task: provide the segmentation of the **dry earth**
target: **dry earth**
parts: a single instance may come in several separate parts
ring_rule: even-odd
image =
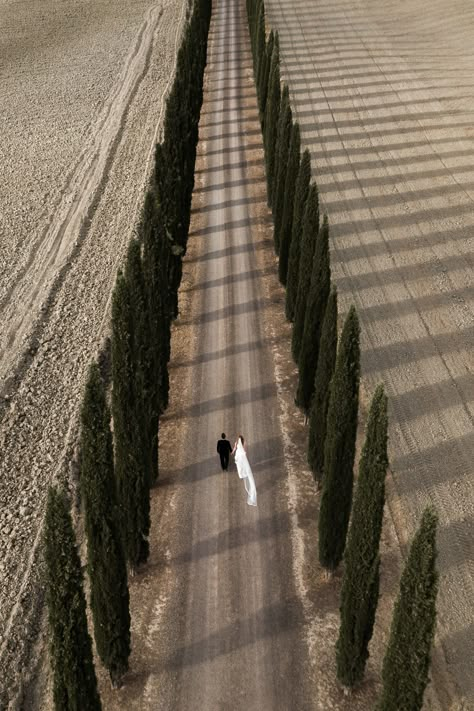
[[[126,688],[112,695],[101,671],[101,686],[106,708],[311,709],[351,711],[370,707],[379,683],[380,663],[400,570],[400,546],[405,550],[425,501],[434,500],[440,513],[440,567],[442,575],[433,687],[426,696],[427,708],[453,708],[471,708],[473,643],[472,437],[472,199],[473,13],[467,0],[426,4],[420,0],[313,3],[267,0],[270,24],[281,29],[282,58],[332,228],[333,268],[344,311],[354,299],[363,321],[363,398],[365,406],[376,382],[383,378],[391,397],[391,450],[390,505],[385,525],[383,594],[365,688],[349,699],[334,685],[333,644],[337,629],[338,577],[329,585],[323,581],[315,559],[317,501],[304,465],[304,431],[292,403],[295,373],[288,351],[288,327],[283,321],[282,292],[276,282],[265,202],[262,157],[242,5],[223,0],[212,28],[214,78],[208,82],[192,236],[181,300],[183,312],[174,334],[173,402],[162,429],[162,480],[153,494],[152,560],[132,584],[134,651]],[[108,310],[114,275],[136,220],[162,102],[174,56],[182,6],[144,2],[63,2],[58,16],[56,2],[0,2],[0,57],[2,144],[0,278],[1,339],[0,606],[0,708],[18,692],[17,666],[24,662],[41,593],[36,545],[47,483],[56,476],[67,477],[67,464],[74,452],[78,407],[85,369],[107,332]],[[233,431],[246,423],[259,494],[258,513],[246,507],[238,480],[220,474],[213,448],[223,420]],[[36,708],[31,697],[18,695],[17,707]]]
[[[340,0],[305,2],[298,0],[267,0],[268,24],[280,31],[282,65],[302,129],[303,142],[312,150],[314,172],[331,225],[333,277],[338,287],[343,313],[354,301],[362,321],[363,377],[368,393],[382,379],[390,397],[390,449],[392,469],[389,485],[389,506],[403,551],[411,538],[424,506],[431,501],[439,513],[439,569],[441,573],[435,670],[446,657],[458,704],[474,708],[474,479],[474,379],[473,375],[474,311],[474,164],[474,8],[469,0],[423,2],[419,0]],[[447,695],[443,707],[450,708]]]
[[[180,314],[173,331],[171,374],[171,402],[160,429],[160,480],[152,496],[151,557],[145,569],[131,581],[132,629],[132,658],[123,689],[114,693],[101,669],[101,694],[106,710],[140,710],[277,711],[314,709],[303,599],[296,575],[297,528],[291,505],[273,351],[282,336],[288,345],[287,333],[280,334],[282,290],[277,285],[270,216],[267,208],[263,156],[244,4],[233,0],[215,0],[210,36],[190,237],[180,298]],[[232,460],[228,471],[222,473],[215,444],[223,429],[231,439],[244,432],[257,487],[258,508],[250,507]]]
[[[96,354],[108,328],[110,296],[117,270],[138,217],[159,126],[163,99],[172,75],[185,3],[174,0],[112,0],[18,1],[0,0],[0,163],[0,314],[1,328],[0,351],[0,708],[18,702],[22,694],[18,671],[24,664],[40,618],[36,610],[42,599],[38,542],[47,486],[54,478],[67,475],[75,444],[78,408],[87,365]]]
[[[113,692],[102,667],[98,665],[103,706],[111,711],[139,709],[205,709],[209,711],[263,709],[270,711],[365,711],[373,706],[380,688],[380,670],[402,563],[399,543],[390,514],[386,516],[382,544],[383,572],[380,601],[365,682],[352,696],[346,696],[336,681],[334,647],[338,631],[341,574],[327,581],[317,559],[318,498],[306,461],[307,430],[294,404],[297,373],[290,352],[291,328],[284,317],[284,290],[278,282],[263,166],[263,155],[249,52],[248,32],[242,6],[230,0],[217,1],[211,27],[190,238],[180,298],[181,315],[173,328],[170,407],[162,421],[160,435],[160,482],[152,494],[151,557],[143,571],[130,582],[132,614],[132,658],[123,689]],[[234,468],[222,475],[214,445],[222,427],[233,432],[244,427],[257,485],[259,510],[248,509]],[[425,693],[426,710],[439,711],[438,685],[444,690],[446,676],[443,658],[436,666],[436,683]],[[363,386],[359,446],[370,392]]]

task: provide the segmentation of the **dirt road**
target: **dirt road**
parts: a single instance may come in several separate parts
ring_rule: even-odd
[[[20,670],[25,681],[29,664],[35,664],[43,657],[30,649],[41,615],[42,588],[40,581],[39,535],[48,484],[57,477],[74,482],[74,471],[68,469],[74,453],[78,414],[86,371],[109,327],[110,297],[116,274],[139,216],[165,94],[171,78],[184,14],[184,3],[172,0],[163,2],[110,0],[59,3],[0,0],[0,83],[2,88],[0,157],[2,165],[0,180],[0,667],[0,709],[18,693]]]
[[[153,495],[152,559],[141,577],[132,583],[133,630],[131,671],[124,689],[114,694],[102,683],[106,709],[166,709],[219,711],[296,709],[312,709],[307,687],[307,651],[303,637],[303,608],[294,586],[291,523],[271,345],[265,331],[266,301],[262,247],[269,254],[271,234],[266,207],[262,148],[250,62],[249,43],[244,4],[233,0],[219,0],[215,5],[210,34],[205,97],[200,128],[201,139],[189,250],[185,265],[185,281],[173,349],[172,402],[161,431],[161,482]],[[232,462],[228,471],[222,473],[215,445],[223,430],[232,439],[241,431],[248,443],[248,455],[257,482],[258,508],[247,506],[244,487]]]
[[[438,609],[438,643],[444,648],[459,695],[474,705],[474,604],[474,359],[474,164],[474,44],[474,13],[469,0],[455,2],[410,0],[394,3],[387,0],[321,1],[267,0],[268,23],[280,31],[282,64],[302,128],[303,142],[310,147],[323,205],[330,215],[333,270],[344,311],[354,300],[362,320],[363,380],[370,392],[380,379],[386,384],[390,400],[390,448],[393,478],[390,484],[390,504],[402,545],[411,538],[422,508],[431,501],[439,512],[439,564],[441,583]]]

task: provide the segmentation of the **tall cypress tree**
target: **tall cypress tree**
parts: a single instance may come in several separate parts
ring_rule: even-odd
[[[146,561],[148,554],[148,536],[150,524],[149,477],[143,450],[143,433],[136,415],[141,398],[136,396],[136,375],[134,371],[133,346],[133,315],[129,285],[123,274],[119,272],[113,294],[112,307],[112,407],[114,430],[115,469],[123,542],[127,559],[133,572],[140,563]]]
[[[280,74],[279,46],[278,33],[275,33],[273,47],[270,69],[269,82],[265,112],[264,137],[268,201],[269,206],[273,206],[273,192],[275,169],[276,143],[281,97]]]
[[[287,280],[288,264],[293,222],[293,214],[295,190],[297,181],[300,163],[300,131],[298,122],[296,120],[292,125],[287,168],[285,172],[286,176],[284,186],[284,195],[282,219],[281,227],[279,235],[280,246],[279,255],[279,279],[282,284],[286,286]]]
[[[261,0],[251,0],[249,7],[249,29],[251,44],[252,54],[254,62],[254,66],[256,66],[256,56],[257,34],[258,20]]]
[[[300,163],[295,190],[293,214],[292,230],[287,275],[286,305],[285,308],[288,320],[294,321],[298,290],[300,258],[304,219],[311,178],[311,160],[309,151],[305,149]]]
[[[362,680],[368,655],[368,645],[372,636],[379,591],[379,547],[382,525],[385,496],[385,478],[388,465],[387,448],[387,399],[382,385],[378,385],[373,397],[368,420],[367,431],[359,466],[359,474],[347,543],[344,556],[344,575],[341,596],[341,622],[339,636],[336,646],[337,674],[339,681],[350,688]]]
[[[259,93],[261,97],[260,104],[260,121],[262,126],[262,130],[264,131],[264,119],[266,110],[266,106],[268,94],[270,70],[274,44],[274,35],[273,30],[271,30],[266,44],[264,62],[263,60],[260,76],[260,91]],[[265,134],[263,132],[263,137],[265,138]]]
[[[327,415],[329,402],[330,383],[332,379],[336,360],[337,344],[337,290],[333,287],[329,296],[324,318],[315,378],[314,391],[309,421],[308,454],[308,462],[318,487],[319,488],[323,473],[324,451],[326,436]]]
[[[275,167],[274,185],[273,189],[274,199],[273,211],[274,219],[274,241],[276,254],[279,254],[280,248],[280,236],[283,214],[285,181],[288,167],[288,156],[292,122],[292,114],[289,97],[288,85],[284,84],[281,101],[279,122],[278,126],[277,157]]]
[[[90,368],[81,413],[81,488],[85,510],[85,526],[88,546],[88,569],[90,581],[90,597],[97,653],[110,674],[112,684],[116,686],[127,669],[130,650],[130,626],[129,597],[125,557],[119,527],[119,519],[114,474],[112,436],[110,428],[110,414],[106,401],[105,389],[97,364],[93,363]]]
[[[48,497],[44,535],[48,615],[49,619],[51,664],[53,673],[53,694],[56,711],[100,711],[101,707],[94,667],[91,641],[87,627],[86,608],[80,559],[78,553],[67,498],[63,491],[50,487]]]
[[[125,278],[127,282],[131,313],[131,349],[134,405],[136,422],[139,428],[144,466],[150,482],[154,481],[157,476],[156,467],[157,463],[153,459],[153,441],[157,433],[151,429],[151,422],[155,426],[154,411],[156,399],[152,334],[150,330],[147,309],[147,299],[141,252],[141,246],[138,240],[132,239],[129,245],[125,269]]]
[[[166,175],[167,192],[163,194],[163,206],[169,232],[175,242],[184,249],[183,238],[183,224],[182,199],[184,192],[182,165],[182,128],[181,113],[187,108],[180,106],[180,98],[176,89],[179,76],[174,82],[167,100],[164,122],[164,139],[162,145],[162,150]]]
[[[307,298],[302,342],[298,364],[299,368],[299,378],[296,399],[297,405],[302,408],[304,412],[308,413],[313,396],[316,370],[320,347],[320,342],[323,323],[330,290],[330,282],[331,276],[329,246],[329,230],[327,216],[324,216],[323,223],[319,231],[314,253],[310,289]]]
[[[263,97],[262,95],[263,89],[263,79],[265,75],[267,63],[268,46],[268,40],[266,39],[265,22],[265,9],[263,5],[263,47],[260,47],[260,52],[255,81],[257,93],[259,112],[260,122],[262,119]],[[261,35],[261,30],[259,30],[259,34]]]
[[[310,188],[306,204],[301,242],[300,257],[300,263],[298,271],[298,285],[292,336],[292,354],[295,362],[299,362],[305,319],[307,299],[311,281],[313,258],[316,242],[319,230],[319,202],[317,185],[313,183]]]
[[[388,646],[384,660],[382,673],[383,690],[375,711],[418,711],[422,709],[424,692],[427,684],[436,618],[436,600],[438,588],[438,574],[436,570],[436,541],[437,515],[429,506],[423,513],[420,526],[413,540],[405,567],[401,578],[399,595],[395,606]]]
[[[147,200],[152,200],[154,205],[151,229],[143,234],[143,265],[146,299],[147,323],[150,337],[151,355],[148,361],[147,378],[150,395],[150,406],[149,419],[151,443],[151,483],[156,480],[159,473],[158,454],[159,432],[159,416],[167,408],[169,393],[169,381],[168,364],[170,356],[170,319],[168,305],[168,241],[165,234],[161,217],[161,209],[159,203],[150,195]]]
[[[254,73],[257,87],[257,91],[259,91],[258,77],[265,53],[265,8],[263,0],[260,4],[257,24],[256,47],[256,61],[254,64]]]
[[[357,426],[360,368],[359,323],[355,307],[351,306],[342,331],[331,388],[327,422],[327,432],[324,457],[324,474],[319,519],[319,559],[322,566],[330,571],[335,570],[341,561],[344,551],[352,501],[353,472]]]
[[[145,284],[147,318],[152,354],[151,363],[154,371],[149,375],[149,386],[153,400],[153,418],[157,419],[160,413],[164,411],[168,404],[169,385],[168,364],[170,353],[170,323],[168,303],[168,272],[169,252],[168,241],[165,235],[160,206],[152,194],[148,193],[145,200],[145,209],[150,214],[149,229],[142,232],[143,250],[143,268]],[[152,430],[156,433],[158,424],[152,426]],[[152,207],[146,207],[150,202]]]
[[[160,210],[160,214],[164,231],[169,243],[169,253],[167,281],[168,285],[168,306],[170,318],[176,318],[178,314],[178,292],[182,276],[182,257],[184,253],[184,248],[177,240],[177,230],[173,216],[174,209],[171,197],[174,189],[167,163],[166,155],[162,144],[157,144],[155,151],[155,191]]]
[[[251,34],[252,16],[253,0],[246,0],[246,6],[248,23],[249,31],[249,35],[251,38]]]

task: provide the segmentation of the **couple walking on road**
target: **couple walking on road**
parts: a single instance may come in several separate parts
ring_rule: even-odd
[[[235,461],[237,468],[239,478],[244,479],[244,483],[247,494],[247,503],[253,506],[257,506],[257,499],[256,488],[252,470],[249,463],[244,445],[244,438],[240,434],[232,450],[230,442],[226,438],[225,433],[222,433],[221,438],[217,444],[217,451],[220,457],[223,472],[228,469],[229,458],[231,454],[235,454]]]

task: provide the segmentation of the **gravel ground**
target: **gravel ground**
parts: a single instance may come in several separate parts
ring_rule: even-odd
[[[403,551],[412,537],[423,507],[431,501],[438,509],[440,587],[435,669],[446,659],[459,703],[474,708],[474,607],[474,478],[474,384],[473,369],[474,301],[473,278],[474,250],[474,134],[472,115],[474,108],[474,8],[469,0],[435,0],[428,5],[422,0],[339,0],[308,2],[289,0],[267,0],[268,23],[280,31],[282,64],[302,128],[302,139],[312,150],[314,171],[331,224],[333,277],[339,289],[342,311],[355,301],[362,321],[362,374],[368,393],[379,380],[386,384],[390,405],[390,449],[392,468],[389,503]]]
[[[185,4],[180,2],[76,1],[54,2],[0,2],[0,135],[0,195],[0,321],[2,325],[0,352],[0,671],[0,709],[13,701],[19,687],[17,671],[24,664],[41,594],[38,544],[47,488],[51,481],[68,473],[67,463],[74,452],[78,412],[86,369],[108,332],[111,290],[140,209],[160,119],[163,100],[173,68]]]

